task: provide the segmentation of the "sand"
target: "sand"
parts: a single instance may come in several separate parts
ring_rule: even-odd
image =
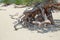
[[[58,30],[53,29],[56,31],[52,31],[50,28],[50,31],[41,33],[38,33],[36,30],[32,31],[24,28],[17,30],[19,31],[14,31],[13,24],[14,20],[11,19],[9,15],[11,15],[9,14],[13,15],[17,13],[19,13],[19,15],[22,15],[23,11],[27,8],[14,8],[14,5],[10,5],[6,7],[2,7],[0,6],[1,11],[0,9],[0,40],[60,40],[60,30],[56,29]],[[57,20],[59,24],[60,22],[60,11],[55,11],[57,12],[53,13],[53,16],[54,20]]]

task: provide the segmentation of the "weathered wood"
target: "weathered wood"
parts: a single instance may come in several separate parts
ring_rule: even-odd
[[[51,12],[53,10],[53,8],[56,9],[60,10],[60,8],[58,6],[60,6],[60,3],[57,3],[56,4],[51,2],[51,0],[50,1],[51,3],[48,3],[48,4],[43,4],[43,3],[41,4],[41,3],[38,3],[33,8],[32,10],[26,10],[24,11],[23,15],[25,15],[22,19],[21,21],[19,20],[21,18],[17,19],[17,21],[18,23],[14,26],[15,30],[17,29],[16,26],[19,24],[22,23],[25,28],[25,26],[29,26],[29,24],[35,25],[35,23],[40,25],[40,23],[45,24],[49,23],[53,25],[55,25],[55,23],[53,19],[52,12]],[[44,16],[46,14],[47,18],[50,21],[46,22],[46,20],[45,20],[45,16]],[[35,18],[36,15],[39,15]],[[35,23],[33,23],[35,21]],[[31,25],[30,25],[31,26]]]

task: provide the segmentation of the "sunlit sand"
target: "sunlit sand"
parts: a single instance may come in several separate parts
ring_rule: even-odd
[[[13,22],[15,21],[11,19],[9,15],[13,15],[17,13],[18,14],[20,14],[18,16],[22,15],[24,11],[27,7],[23,8],[14,8],[14,4],[12,4],[6,7],[1,7],[0,5],[0,10],[1,8],[0,13],[0,40],[60,40],[60,30],[54,31],[50,31],[42,33],[38,33],[37,31],[32,31],[24,28],[20,29],[17,31],[15,31],[13,26],[14,26]],[[55,11],[57,12],[53,13],[53,17],[55,21],[56,20],[59,21],[58,24],[60,24],[60,16],[60,11]]]

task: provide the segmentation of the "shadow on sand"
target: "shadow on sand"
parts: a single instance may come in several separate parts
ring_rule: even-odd
[[[42,33],[53,32],[60,31],[60,20],[56,19],[54,20],[56,24],[57,25],[49,25],[46,27],[38,27],[35,25],[31,27],[21,27],[23,28],[27,28],[29,30],[33,31],[37,31],[38,33]],[[19,29],[21,29],[20,27]]]

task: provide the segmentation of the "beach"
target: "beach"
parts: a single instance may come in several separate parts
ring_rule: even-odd
[[[11,16],[8,15],[13,15],[17,13],[19,14],[19,16],[23,14],[24,10],[28,7],[20,8],[14,8],[14,5],[12,4],[6,7],[1,7],[0,5],[0,40],[60,40],[60,29],[58,27],[56,31],[55,28],[53,32],[51,29],[47,32],[42,33],[38,33],[36,30],[32,31],[24,28],[20,29],[17,31],[15,31],[13,26],[14,26],[13,22],[15,21],[9,17]],[[60,24],[60,11],[56,11],[53,13],[52,14],[55,21],[58,21],[57,24]]]

